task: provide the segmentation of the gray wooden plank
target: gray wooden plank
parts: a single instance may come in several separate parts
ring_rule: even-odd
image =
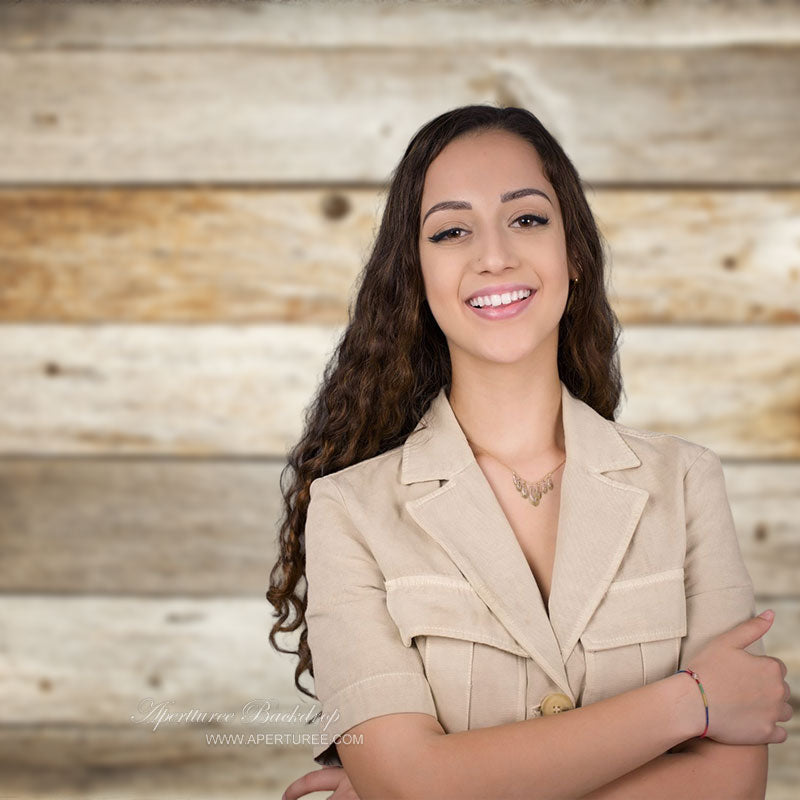
[[[312,758],[312,745],[303,743],[302,734],[287,732],[282,736],[294,736],[281,743],[276,732],[271,739],[265,725],[223,726],[175,725],[154,731],[129,725],[99,725],[88,720],[83,724],[55,726],[32,723],[10,726],[0,725],[0,768],[3,796],[21,800],[194,800],[201,797],[205,800],[279,800],[286,787],[301,774],[319,768]],[[308,800],[324,800],[330,792],[316,792],[306,796]],[[218,735],[244,738],[223,740],[210,738]]]
[[[275,650],[268,641],[274,610],[262,594],[238,598],[214,597],[207,598],[185,597],[150,598],[127,596],[4,594],[0,605],[0,666],[2,670],[0,721],[2,725],[24,725],[33,721],[53,725],[133,725],[159,732],[158,719],[162,711],[170,713],[192,712],[223,715],[218,724],[261,724],[267,712],[288,712],[298,706],[298,715],[317,712],[319,704],[299,691],[293,681],[298,657]],[[278,642],[288,650],[298,638],[297,633],[278,636]],[[300,681],[307,689],[314,684],[307,672]]]
[[[264,596],[268,583],[268,574],[277,557],[277,526],[284,513],[279,480],[282,461],[195,461],[164,459],[109,459],[101,458],[0,459],[0,544],[0,592],[118,594],[144,596]],[[725,477],[743,556],[761,597],[778,596],[800,598],[800,589],[796,577],[800,569],[800,463],[724,462]]]
[[[707,0],[701,4],[688,4],[680,0],[652,0],[646,3],[621,3],[614,0],[595,0],[591,3],[538,0],[496,0],[490,4],[476,0],[461,0],[457,4],[385,2],[338,0],[335,4],[311,0],[289,3],[220,0],[159,2],[156,14],[152,3],[47,2],[30,0],[0,5],[0,49],[161,47],[166,48],[292,46],[334,47],[417,46],[436,48],[467,44],[522,43],[544,45],[556,43],[633,45],[645,43],[653,47],[673,44],[791,43],[800,40],[800,21],[794,0]]]
[[[325,366],[343,329],[339,326],[274,324],[204,325],[140,324],[67,325],[6,323],[0,337],[0,453],[7,455],[156,455],[282,457],[301,434],[302,414],[317,388]],[[716,449],[725,458],[764,459],[797,459],[800,455],[800,326],[651,326],[625,327],[619,344],[627,398],[623,398],[618,420],[631,426],[680,435]]]
[[[235,460],[101,459],[0,459],[0,592],[197,596],[235,596],[264,597],[277,553],[278,520],[284,513],[279,481],[284,462]]]
[[[419,126],[449,108],[471,102],[528,107],[551,129],[586,181],[637,184],[786,184],[800,180],[800,156],[794,144],[800,137],[800,119],[794,110],[800,89],[800,47],[764,44],[708,47],[498,45],[428,49],[414,48],[203,50],[202,58],[160,49],[21,51],[0,51],[0,138],[5,144],[0,176],[2,183],[118,183],[159,184],[176,182],[384,182]]]
[[[732,459],[797,459],[800,436],[800,326],[732,326],[629,326],[623,330],[620,342],[621,365],[626,395],[619,414],[619,421],[630,426],[683,436],[713,449],[724,457]]]

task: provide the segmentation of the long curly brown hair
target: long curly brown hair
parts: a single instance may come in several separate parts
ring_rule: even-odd
[[[426,302],[418,245],[421,199],[427,168],[447,144],[462,135],[501,129],[523,137],[538,151],[546,175],[560,200],[568,259],[581,277],[577,284],[570,283],[570,296],[559,326],[558,373],[569,390],[607,419],[614,419],[622,388],[617,347],[620,326],[606,296],[604,243],[586,199],[579,174],[559,144],[534,114],[524,108],[468,105],[445,112],[418,129],[390,178],[384,211],[372,251],[359,277],[358,295],[348,309],[348,323],[326,367],[316,395],[305,411],[303,435],[290,452],[280,480],[285,511],[279,533],[279,556],[271,572],[267,599],[274,607],[276,620],[268,639],[278,651],[299,656],[294,683],[306,696],[317,697],[299,683],[304,670],[314,675],[305,619],[307,587],[298,588],[305,575],[304,532],[311,481],[402,445],[442,386],[450,390],[451,368],[447,343]],[[302,626],[297,650],[283,648],[276,643],[275,634],[291,632]],[[284,489],[284,476],[290,471],[290,484]]]

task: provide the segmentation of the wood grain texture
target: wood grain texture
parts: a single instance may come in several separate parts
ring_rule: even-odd
[[[634,427],[679,435],[710,447],[726,458],[797,459],[800,436],[800,326],[781,326],[747,327],[733,325],[729,326],[689,327],[631,326],[623,331],[620,349],[626,396],[618,421]]]
[[[323,189],[228,189],[212,187],[185,189],[135,189],[122,187],[111,189],[0,189],[0,321],[100,322],[195,322],[202,321],[343,323],[351,291],[366,255],[383,197],[378,190]]]
[[[221,726],[175,725],[154,731],[131,725],[104,725],[88,722],[78,725],[44,725],[26,724],[0,728],[0,768],[5,796],[20,800],[136,800],[163,800],[279,800],[287,785],[301,775],[319,767],[312,759],[312,748],[294,731],[283,733],[292,739],[267,738],[266,726]],[[206,737],[221,735],[244,736],[241,740],[229,739],[227,744],[206,744]],[[325,800],[331,792],[317,792],[304,796],[304,800]],[[254,740],[261,732],[264,740]]]
[[[551,2],[547,0],[496,0],[489,5],[482,0],[461,0],[456,4],[387,2],[377,4],[368,0],[338,0],[335,4],[310,0],[289,3],[237,0],[199,3],[188,0],[107,4],[91,2],[54,3],[40,0],[0,6],[0,49],[102,48],[109,49],[228,47],[339,47],[343,45],[363,47],[411,46],[437,49],[462,44],[582,44],[717,45],[761,42],[786,44],[800,42],[800,28],[794,0],[714,0],[688,5],[681,0],[660,0],[644,3],[623,3],[613,0]]]
[[[800,462],[792,461],[780,464],[773,462],[723,462],[724,477],[744,559],[753,580],[756,591],[763,600],[797,597],[800,592],[800,584],[797,579],[800,569]]]
[[[335,343],[337,328],[309,325],[154,325],[8,325],[0,340],[0,448],[5,454],[174,454],[195,456],[235,455],[283,457],[299,431],[302,410],[309,401],[320,380],[322,368]]]
[[[225,714],[210,730],[223,733],[240,731],[300,733],[308,730],[300,723],[266,722],[269,712],[289,713],[302,698],[289,683],[289,657],[269,651],[264,635],[266,616],[263,602],[256,600],[26,597],[6,594],[0,612],[4,633],[3,660],[19,666],[9,676],[9,695],[0,711],[0,741],[8,742],[16,731],[29,738],[32,720],[51,731],[42,738],[62,749],[46,755],[43,747],[35,747],[23,759],[30,765],[67,766],[78,745],[62,733],[81,731],[91,745],[71,768],[80,768],[91,762],[99,774],[113,779],[116,770],[137,763],[158,775],[167,759],[202,773],[204,760],[241,756],[244,745],[210,748],[199,725],[179,718],[157,726],[150,710],[169,700],[166,709],[176,713],[192,711]],[[777,617],[764,639],[768,653],[786,662],[790,686],[800,677],[800,650],[795,632],[800,621],[800,604],[793,600],[771,601]],[[297,715],[316,710],[318,704],[310,700],[307,705],[300,704]],[[798,721],[796,715],[785,727],[797,736]],[[12,754],[22,747],[19,739],[11,749]],[[96,733],[101,726],[106,736],[101,740]],[[257,748],[267,758],[267,744]],[[253,780],[252,770],[242,780]]]
[[[228,322],[344,323],[384,210],[386,189],[335,187],[297,188],[12,188],[0,189],[0,322],[201,322],[211,319]],[[587,195],[608,247],[609,295],[622,324],[800,323],[800,191],[744,189],[736,191],[598,189]]]
[[[534,112],[557,138],[587,182],[726,184],[752,182],[781,185],[800,179],[800,155],[792,143],[800,139],[800,119],[794,110],[800,90],[800,47],[763,44],[709,47],[566,45],[539,47],[508,45],[427,49],[409,47],[318,49],[204,49],[201,58],[188,58],[183,50],[24,50],[0,52],[0,134],[5,156],[0,162],[0,181],[8,183],[119,183],[158,184],[178,182],[384,182],[417,128],[446,109],[471,102],[523,106]]]
[[[0,451],[8,455],[68,455],[83,454],[283,457],[300,433],[302,417],[342,331],[341,326],[295,325],[121,325],[32,325],[8,323],[0,340]],[[800,325],[747,327],[655,326],[626,327],[619,344],[627,394],[617,419],[627,425],[683,436],[715,449],[724,457],[797,459],[800,451]]]
[[[261,597],[267,589],[269,572],[277,557],[277,522],[284,515],[279,480],[282,463],[275,461],[193,461],[166,459],[57,458],[0,459],[0,541],[4,544],[0,565],[0,592],[186,597]],[[800,466],[795,462],[724,462],[725,478],[743,555],[760,597],[800,598],[797,575],[800,570]]]
[[[229,598],[106,596],[51,596],[5,593],[0,611],[3,636],[4,703],[0,713],[0,725],[14,725],[31,723],[63,724],[150,725],[153,706],[166,702],[169,710],[186,711],[196,708],[208,713],[237,712],[239,722],[247,722],[245,711],[269,699],[273,710],[292,709],[296,703],[316,703],[293,685],[297,657],[272,649],[267,638],[273,623],[273,607],[261,596]],[[297,633],[278,638],[284,648],[297,639]],[[313,684],[307,672],[301,682],[307,689]]]
[[[572,158],[610,250],[609,294],[624,329],[620,345],[627,392],[619,418],[622,423],[683,436],[720,452],[742,552],[757,589],[757,610],[777,610],[766,650],[787,663],[797,712],[800,538],[800,155],[800,16],[795,0],[482,3],[262,2],[58,3],[34,1],[0,4],[0,538],[0,789],[20,799],[275,798],[297,776],[315,767],[308,744],[209,744],[206,733],[284,733],[282,725],[168,725],[154,732],[130,719],[143,697],[173,700],[173,707],[239,712],[251,698],[309,702],[292,684],[296,660],[269,647],[272,609],[264,597],[276,551],[280,469],[343,324],[382,209],[384,184],[417,127],[449,107],[476,102],[527,106],[550,128]],[[794,716],[787,743],[771,746],[768,800],[794,800],[800,780],[800,717]]]
[[[284,463],[217,460],[113,459],[100,457],[89,459],[0,459],[0,543],[0,592],[24,592],[126,595],[264,597],[277,553],[278,519],[284,514],[279,480]]]

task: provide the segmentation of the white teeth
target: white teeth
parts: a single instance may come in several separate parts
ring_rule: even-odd
[[[531,290],[515,290],[511,292],[507,292],[500,294],[494,294],[481,297],[472,298],[468,303],[474,307],[495,306],[507,305],[520,299],[527,297],[531,294]]]

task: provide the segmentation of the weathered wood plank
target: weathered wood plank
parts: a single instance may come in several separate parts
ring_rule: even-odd
[[[277,554],[277,522],[284,512],[278,484],[282,462],[176,461],[165,459],[0,459],[0,543],[0,592],[200,596],[264,596]],[[800,597],[800,494],[800,463],[724,463],[725,475],[743,556],[761,597]]]
[[[304,773],[319,768],[312,758],[312,747],[298,737],[282,745],[277,739],[267,739],[266,725],[212,727],[192,725],[162,727],[156,732],[131,725],[99,725],[88,719],[83,725],[54,726],[31,724],[0,727],[0,772],[3,777],[3,795],[18,800],[141,800],[147,798],[162,800],[239,800],[279,800],[287,785]],[[206,735],[213,736],[221,731],[245,737],[240,740],[230,739],[228,744],[206,744]],[[307,795],[308,800],[324,800],[330,792],[317,792]],[[264,739],[251,743],[260,733],[264,734]]]
[[[782,323],[800,321],[800,193],[789,191],[643,191],[598,191],[589,193],[590,204],[611,250],[611,302],[623,324],[663,322],[696,323]]]
[[[4,594],[0,614],[3,636],[1,725],[11,726],[32,724],[129,726],[161,732],[190,722],[175,721],[168,728],[157,725],[153,706],[176,713],[193,711],[221,715],[217,730],[232,724],[266,726],[267,712],[287,713],[299,705],[295,717],[318,711],[319,703],[301,694],[292,683],[297,658],[271,649],[266,636],[272,624],[265,599],[160,599],[92,596],[70,597]],[[771,607],[777,613],[772,627],[763,639],[768,654],[785,661],[795,699],[800,685],[800,646],[796,634],[800,620],[800,604],[795,598],[770,599],[767,604],[757,596],[756,610]],[[303,724],[272,720],[273,730],[307,731]],[[307,673],[301,679],[306,688],[313,685]],[[795,716],[788,724],[796,728],[800,722]]]
[[[5,216],[26,190],[7,190],[0,202],[0,320],[10,322],[0,336],[0,451],[24,456],[0,461],[0,534],[5,592],[0,611],[0,770],[5,791],[21,797],[272,797],[313,764],[309,747],[209,746],[200,730],[177,726],[155,733],[127,723],[132,700],[160,692],[192,706],[236,703],[249,691],[292,700],[294,660],[273,652],[266,640],[270,614],[264,595],[278,509],[277,470],[336,330],[366,245],[374,190],[245,191],[197,190],[83,193],[83,205],[63,187],[39,196],[34,218]],[[795,3],[770,3],[708,3],[689,14],[686,4],[499,4],[450,8],[420,5],[162,4],[157,14],[145,4],[9,4],[0,6],[1,69],[0,132],[6,148],[0,180],[29,182],[383,181],[417,125],[452,104],[487,101],[528,105],[552,127],[588,181],[781,183],[796,181],[800,26]],[[767,649],[787,662],[794,687],[800,668],[797,646],[797,464],[736,463],[732,458],[794,458],[800,454],[797,326],[763,329],[726,329],[636,328],[639,323],[798,323],[797,196],[791,192],[599,192],[596,204],[614,250],[615,305],[626,325],[623,358],[631,401],[620,421],[687,436],[721,451],[744,552],[763,606],[779,612]],[[769,800],[794,798],[800,778],[796,715],[787,744],[770,747]],[[156,454],[271,456],[263,463],[163,461]],[[170,599],[36,596],[33,592],[172,593]],[[141,453],[146,461],[23,458],[61,453],[97,455]],[[114,327],[123,322],[202,322],[221,323],[199,329]],[[316,323],[327,327],[281,325],[225,330],[225,323]],[[37,322],[111,322],[108,328],[37,326]],[[248,600],[180,598],[180,594],[251,594]],[[354,133],[352,119],[375,120]],[[630,137],[648,145],[631,150]]]
[[[800,41],[800,23],[793,0],[711,0],[690,6],[680,0],[656,0],[646,3],[620,3],[613,0],[595,0],[591,3],[499,0],[488,5],[474,0],[462,0],[458,4],[382,3],[339,1],[335,4],[312,2],[279,3],[273,2],[159,2],[158,14],[149,3],[116,3],[112,6],[85,2],[55,3],[30,0],[0,7],[0,49],[67,48],[133,48],[142,47],[187,48],[219,46],[324,47],[422,46],[435,48],[472,43],[477,44],[647,44],[654,47],[669,44],[787,43]]]
[[[149,725],[152,706],[167,703],[170,711],[198,710],[211,714],[238,713],[227,721],[247,722],[247,710],[269,699],[271,709],[290,710],[298,703],[308,712],[316,703],[293,686],[297,657],[274,650],[267,638],[274,621],[272,607],[265,598],[161,598],[4,594],[0,608],[2,698],[0,725],[14,725],[31,723],[66,724]],[[280,640],[286,648],[296,640],[296,634]],[[302,682],[308,689],[313,683],[306,673]]]
[[[8,324],[0,338],[0,449],[5,453],[147,454],[284,456],[286,447],[297,438],[303,412],[320,378],[323,365],[333,348],[337,330],[330,327],[280,324],[227,326],[223,325],[183,326],[143,325],[61,326]],[[49,416],[61,407],[61,423]],[[54,429],[64,423],[61,434],[53,438]]]
[[[296,189],[147,189],[62,188],[0,189],[0,322],[53,322],[237,322],[270,321],[339,324],[347,321],[347,308],[384,207],[384,190],[340,187]],[[800,323],[800,190],[710,191],[600,190],[588,195],[610,249],[611,300],[622,323]]]
[[[724,462],[725,481],[744,559],[753,580],[756,591],[767,604],[770,597],[783,598],[791,597],[800,598],[800,583],[797,578],[800,573],[800,463],[794,462],[782,465],[773,463],[746,463]]]
[[[283,512],[279,481],[284,462],[135,460],[57,459],[0,459],[0,591],[142,595],[201,595],[265,597],[270,571],[277,557],[277,523]]]
[[[376,190],[320,189],[233,190],[227,189],[1,189],[0,193],[0,321],[116,321],[223,322],[284,321],[315,323],[344,323],[347,318],[347,301],[373,236],[373,227],[383,199]]]
[[[800,180],[800,119],[794,110],[800,90],[800,47],[764,45],[652,48],[649,43],[631,47],[570,45],[538,46],[495,44],[446,48],[202,49],[202,58],[189,57],[181,49],[0,51],[0,138],[4,145],[0,181],[16,183],[166,183],[178,181],[234,181],[259,184],[268,181],[385,181],[418,127],[447,108],[471,102],[524,106],[536,113],[560,141],[586,181],[630,183],[781,184]]]
[[[130,454],[284,456],[300,433],[303,411],[312,396],[342,329],[329,326],[265,324],[261,325],[29,325],[8,323],[0,336],[0,453],[17,455]],[[619,344],[629,400],[622,405],[619,421],[633,426],[681,435],[717,450],[723,458],[799,458],[800,449],[800,325],[758,328],[690,326],[628,326]]]
[[[800,446],[800,326],[744,326],[692,327],[630,326],[623,331],[620,343],[621,363],[627,397],[623,402],[619,422],[635,427],[680,435],[716,450],[722,457],[743,459],[760,458],[797,459]]]
[[[795,717],[787,723],[780,723],[790,735],[785,742],[778,744],[771,744],[768,749],[769,759],[768,785],[765,800],[796,800],[797,788],[800,784],[800,746],[798,746],[798,732],[800,728],[795,721],[797,714],[798,706],[795,701],[794,707]]]

